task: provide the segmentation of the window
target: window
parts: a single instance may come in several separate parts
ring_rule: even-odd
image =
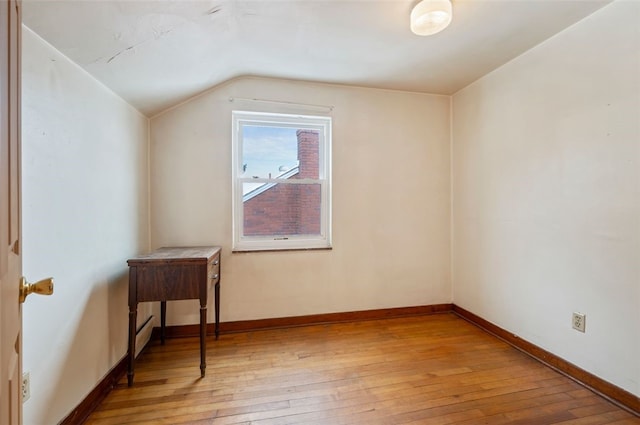
[[[330,175],[331,119],[327,117],[232,111],[233,129],[233,228],[234,240],[233,249],[237,251],[326,248],[331,247],[331,198]]]

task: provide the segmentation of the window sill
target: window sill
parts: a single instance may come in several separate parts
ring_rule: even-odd
[[[284,248],[262,249],[233,249],[231,254],[259,253],[270,252],[280,252],[303,251],[330,251],[334,248],[330,247],[312,247],[308,248]]]

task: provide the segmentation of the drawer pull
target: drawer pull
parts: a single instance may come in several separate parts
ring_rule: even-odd
[[[215,259],[217,260],[214,260],[213,265],[218,265],[219,263],[219,259]]]
[[[215,274],[211,276],[212,281],[213,280],[217,280],[219,276],[219,274]]]

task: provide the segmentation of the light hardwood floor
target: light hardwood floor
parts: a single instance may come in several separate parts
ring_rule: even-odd
[[[198,338],[169,339],[164,347],[153,341],[137,360],[134,387],[128,388],[124,377],[88,420],[87,424],[331,424],[397,425],[402,424],[456,424],[460,425],[499,424],[541,425],[548,424],[640,424],[640,418],[636,417],[456,316],[450,313],[417,317],[312,326],[222,335],[218,341],[210,339],[207,346],[207,376],[200,380]]]

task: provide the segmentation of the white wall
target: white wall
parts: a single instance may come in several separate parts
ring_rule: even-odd
[[[215,244],[222,246],[222,321],[230,321],[444,303],[451,302],[450,271],[450,178],[449,117],[450,101],[448,97],[257,78],[245,78],[232,81],[163,114],[151,119],[151,225],[152,247],[172,245]],[[232,253],[231,200],[231,111],[262,108],[267,111],[294,112],[289,107],[249,102],[228,102],[230,98],[253,98],[336,106],[331,114],[333,123],[333,251]],[[198,323],[197,302],[168,303],[168,324]],[[319,114],[317,110],[305,110],[310,114]]]
[[[128,313],[126,258],[148,249],[148,169],[147,162],[148,120],[25,27],[23,44],[23,218],[24,273],[31,281],[51,275],[55,278],[55,294],[51,297],[30,296],[23,308],[24,371],[31,372],[31,397],[24,405],[25,424],[53,424],[64,418],[126,353]]]
[[[488,320],[633,393],[640,396],[640,25],[640,2],[617,1],[457,93],[453,98],[453,275],[454,302]],[[571,329],[571,315],[575,310],[587,314],[585,335]]]

